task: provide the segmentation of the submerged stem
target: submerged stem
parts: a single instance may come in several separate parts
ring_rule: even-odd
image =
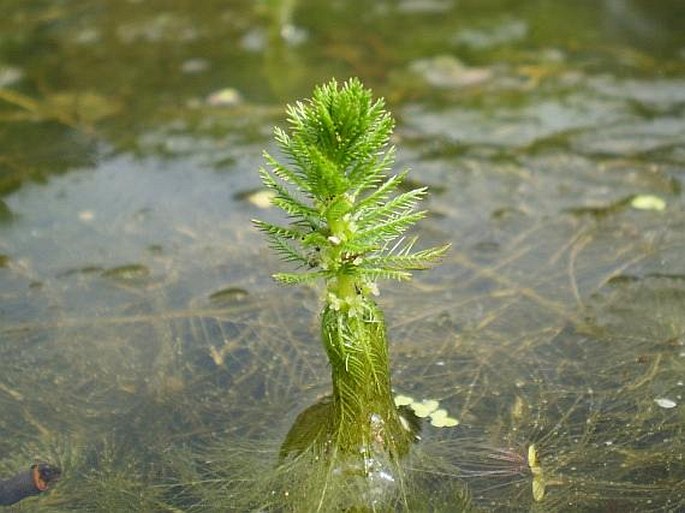
[[[363,299],[360,312],[346,312],[326,306],[322,316],[322,338],[331,366],[333,390],[332,415],[333,437],[347,452],[372,454],[385,450],[395,458],[405,454],[413,436],[403,425],[393,401],[391,385],[386,327],[382,313],[375,303],[368,299]]]

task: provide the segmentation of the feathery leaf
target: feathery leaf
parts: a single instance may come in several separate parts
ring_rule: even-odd
[[[425,187],[398,194],[398,190],[408,171],[390,175],[396,151],[388,144],[395,124],[382,99],[374,100],[370,90],[364,88],[359,80],[352,79],[341,85],[334,80],[315,88],[311,98],[286,107],[287,129],[275,128],[273,137],[288,162],[284,165],[268,153],[263,154],[270,170],[260,169],[260,176],[265,185],[276,194],[272,203],[287,213],[291,222],[285,227],[263,222],[255,222],[255,226],[265,233],[272,248],[286,261],[309,267],[320,266],[319,272],[303,272],[301,280],[296,273],[280,273],[276,278],[283,283],[298,283],[318,278],[340,282],[341,294],[354,294],[356,290],[366,290],[360,284],[369,279],[410,279],[410,271],[427,268],[445,253],[445,246],[413,252],[413,239],[406,242],[400,237],[427,213],[416,208],[426,194]]]

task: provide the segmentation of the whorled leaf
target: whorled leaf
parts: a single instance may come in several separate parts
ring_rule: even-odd
[[[294,272],[275,275],[279,282],[289,284],[301,283],[320,277],[330,283],[337,282],[340,294],[363,293],[366,284],[377,279],[405,280],[411,278],[411,271],[428,268],[445,254],[447,246],[414,251],[412,242],[403,244],[401,236],[427,214],[417,208],[428,192],[424,187],[401,193],[397,192],[407,173],[390,174],[395,156],[394,148],[388,145],[395,123],[381,100],[374,100],[370,90],[364,88],[359,79],[351,79],[341,86],[334,80],[315,89],[311,99],[297,102],[286,109],[288,129],[274,129],[276,143],[289,162],[283,164],[266,152],[265,157],[270,170],[260,169],[260,175],[264,184],[276,194],[273,203],[289,215],[290,226],[280,226],[256,221],[256,226],[267,234],[271,246],[284,260],[317,269],[305,272],[301,279]]]

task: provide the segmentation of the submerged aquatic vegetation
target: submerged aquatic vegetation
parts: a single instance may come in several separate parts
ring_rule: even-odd
[[[413,270],[425,269],[445,255],[448,245],[419,250],[413,249],[417,238],[404,235],[426,213],[416,208],[426,194],[425,187],[397,193],[407,173],[389,174],[394,158],[394,149],[388,146],[394,123],[381,100],[373,100],[371,93],[355,78],[340,86],[334,81],[316,88],[311,99],[288,107],[289,131],[275,128],[276,142],[288,161],[283,164],[269,154],[265,154],[269,169],[260,169],[262,181],[274,194],[273,203],[289,214],[290,224],[283,226],[256,220],[255,225],[266,234],[271,246],[285,261],[299,265],[299,272],[279,272],[273,277],[283,284],[298,284],[321,280],[327,285],[321,320],[321,336],[332,370],[333,394],[301,413],[280,449],[283,460],[301,458],[305,452],[328,463],[328,476],[341,473],[362,478],[362,482],[383,481],[391,484],[396,478],[394,468],[414,440],[414,435],[394,404],[390,381],[387,332],[383,314],[372,297],[378,294],[377,281],[381,279],[408,280]],[[361,494],[371,504],[376,502],[375,491],[372,496]]]

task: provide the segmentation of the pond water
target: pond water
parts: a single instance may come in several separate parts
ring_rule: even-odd
[[[249,222],[254,217],[279,220],[280,214],[263,203],[258,175],[263,149],[273,150],[272,126],[284,124],[284,104],[308,96],[316,83],[356,76],[386,100],[397,121],[398,170],[410,166],[412,183],[430,186],[429,217],[417,228],[423,244],[453,243],[445,263],[407,284],[383,286],[379,300],[390,325],[393,384],[398,394],[437,400],[460,424],[438,428],[425,421],[412,465],[417,495],[397,511],[458,512],[455,497],[469,496],[474,510],[486,512],[685,512],[685,217],[682,187],[685,176],[685,26],[679,1],[616,0],[563,2],[558,0],[218,1],[77,0],[73,1],[3,0],[0,13],[0,469],[8,476],[38,459],[60,463],[65,475],[53,492],[15,507],[26,512],[118,511],[305,511],[259,484],[275,467],[279,445],[299,412],[329,391],[330,377],[317,328],[320,290],[277,287],[269,275],[282,267]]]

